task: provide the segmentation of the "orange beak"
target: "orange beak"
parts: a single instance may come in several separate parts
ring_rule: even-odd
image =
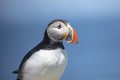
[[[68,43],[75,44],[73,43],[78,43],[78,36],[75,30],[70,26],[68,26],[69,28],[69,32],[67,38],[66,36],[66,40]]]

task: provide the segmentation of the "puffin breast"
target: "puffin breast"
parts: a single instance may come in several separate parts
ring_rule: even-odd
[[[34,53],[25,63],[25,64],[23,72],[23,78],[26,80],[59,80],[59,79],[63,73],[67,63],[67,58],[66,51],[64,49],[58,48],[59,49],[49,50],[40,50]]]

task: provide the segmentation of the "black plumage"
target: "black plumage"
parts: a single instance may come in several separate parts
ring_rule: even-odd
[[[61,76],[64,71],[65,67],[67,63],[67,55],[64,49],[63,41],[68,41],[68,43],[77,43],[78,41],[78,37],[75,31],[69,23],[65,20],[53,20],[53,21],[49,23],[47,28],[46,29],[44,33],[44,37],[42,41],[35,47],[28,52],[24,57],[19,66],[18,70],[16,70],[12,73],[18,74],[17,80],[29,80],[27,79],[34,80],[54,80],[59,80]],[[59,70],[59,72],[57,73],[55,72]],[[42,72],[42,70],[44,72],[44,76]],[[43,69],[44,67],[44,71]]]
[[[18,70],[13,71],[13,73],[17,74],[17,72],[18,74],[21,68],[25,62],[31,55],[37,51],[39,51],[41,49],[47,50],[51,50],[59,48],[65,49],[63,43],[61,42],[55,42],[50,39],[49,38],[47,33],[45,29],[44,37],[42,41],[43,42],[41,42],[35,47],[28,52],[24,57],[20,65]]]

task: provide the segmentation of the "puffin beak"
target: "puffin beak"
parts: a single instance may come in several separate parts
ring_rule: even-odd
[[[74,43],[78,43],[78,36],[75,30],[70,26],[68,26],[69,30],[68,34],[65,40],[69,43],[74,44]]]

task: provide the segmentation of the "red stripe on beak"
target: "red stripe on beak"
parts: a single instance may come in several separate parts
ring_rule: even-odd
[[[68,26],[69,30],[68,34],[65,40],[69,43],[74,44],[74,43],[78,43],[78,36],[75,30],[70,26]]]
[[[72,38],[71,43],[73,44],[74,43],[78,43],[78,36],[75,30],[72,28]]]

